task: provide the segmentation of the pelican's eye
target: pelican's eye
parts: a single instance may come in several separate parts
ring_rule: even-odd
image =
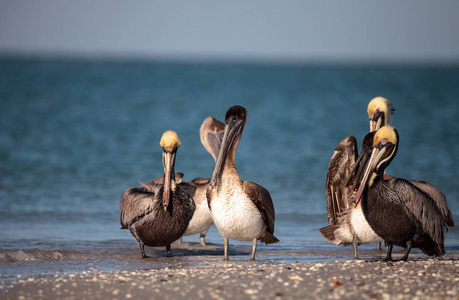
[[[387,139],[382,139],[384,140],[381,140],[380,144],[383,145],[385,145],[387,143]]]

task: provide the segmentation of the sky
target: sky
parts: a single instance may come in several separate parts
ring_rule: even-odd
[[[390,0],[384,1],[362,0],[277,1],[245,0],[220,1],[188,0],[173,1],[63,0],[0,0],[0,54],[54,55],[110,57],[145,57],[175,59],[259,60],[290,61],[398,61],[459,62],[459,0]]]

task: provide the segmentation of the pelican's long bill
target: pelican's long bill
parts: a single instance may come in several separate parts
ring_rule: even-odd
[[[375,131],[379,128],[385,126],[384,121],[385,115],[384,117],[384,112],[376,114],[375,114],[374,118],[369,120],[370,126],[370,132]]]
[[[167,210],[171,195],[171,190],[175,190],[175,173],[174,169],[176,153],[177,148],[175,147],[171,152],[163,150],[163,155],[164,177],[164,183],[163,188],[164,186],[163,199],[163,207],[166,212]]]
[[[357,175],[354,179],[352,183],[351,180],[353,177],[354,173],[359,174],[361,173],[361,169],[363,168],[365,164],[368,159],[369,154],[367,149],[362,149],[353,167],[349,173],[348,178],[347,178],[345,183],[345,187],[352,185],[352,189],[355,189],[358,181]]]
[[[379,170],[383,170],[382,166],[386,167],[390,161],[395,155],[397,146],[396,148],[397,141],[396,134],[393,128],[388,126],[380,128],[374,137],[373,148],[368,162],[362,161],[361,165],[365,168],[360,168],[356,176],[356,182],[359,186],[356,196],[355,205],[358,205],[362,197],[364,191],[367,186],[371,186],[375,175]],[[363,176],[361,173],[363,169],[364,171]]]
[[[351,170],[345,183],[345,187],[352,185],[353,190],[357,189],[361,180],[360,180],[363,175],[362,169],[364,169],[367,165],[372,151],[375,132],[369,132],[364,138],[362,145],[362,149],[352,169]],[[353,182],[350,181],[353,179]]]
[[[225,163],[227,157],[235,141],[237,136],[241,133],[245,121],[235,117],[225,124],[224,135],[223,135],[221,147],[215,165],[213,173],[211,179],[210,183],[210,187],[213,188],[218,180],[220,180],[222,170]]]

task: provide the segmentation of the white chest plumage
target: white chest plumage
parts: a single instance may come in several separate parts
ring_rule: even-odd
[[[357,205],[357,207],[351,211],[350,219],[351,227],[358,240],[364,243],[376,243],[382,241],[382,238],[377,235],[370,226],[366,220],[364,215],[362,209],[361,205]]]
[[[355,208],[351,208],[345,217],[345,219],[341,226],[336,230],[334,234],[335,234],[336,244],[345,243],[352,243],[355,235],[359,243],[376,243],[382,241],[382,240],[372,229],[366,220],[360,204]]]
[[[211,209],[214,222],[221,235],[226,238],[242,241],[250,241],[259,236],[263,229],[264,223],[260,213],[253,203],[242,190],[242,186],[239,185],[235,186],[231,186],[223,187],[213,200]]]
[[[184,234],[184,236],[192,235],[198,233],[205,234],[213,223],[212,216],[208,206],[207,200],[206,200],[196,205],[196,209],[194,214],[188,226],[187,230]]]

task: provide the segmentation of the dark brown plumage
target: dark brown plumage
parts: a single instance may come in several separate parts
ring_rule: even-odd
[[[121,198],[119,207],[120,213],[120,221],[123,229],[129,229],[140,245],[142,257],[147,257],[144,249],[144,245],[151,246],[166,246],[168,258],[171,256],[170,244],[181,237],[186,230],[195,210],[195,205],[193,200],[175,180],[174,166],[175,164],[175,156],[180,143],[175,133],[167,131],[163,136],[160,143],[163,149],[164,179],[155,179],[148,183],[142,183],[142,188],[130,188],[125,191]]]
[[[363,175],[357,174],[360,181],[355,204],[361,203],[365,217],[373,230],[389,244],[387,251],[386,260],[392,260],[391,253],[393,245],[405,247],[405,253],[402,259],[407,260],[412,247],[419,248],[428,255],[441,256],[445,253],[444,248],[444,232],[447,225],[447,221],[436,203],[428,193],[420,189],[407,180],[396,178],[384,179],[384,170],[392,161],[398,149],[399,138],[397,130],[387,126],[382,128],[375,134],[371,156],[366,164],[365,169],[360,171]]]
[[[355,193],[351,187],[346,186],[347,181],[351,176],[351,171],[356,163],[358,155],[357,141],[354,136],[349,136],[341,141],[335,150],[330,160],[327,174],[326,183],[327,207],[327,212],[329,225],[339,225],[338,218],[342,213],[350,208],[355,198]]]
[[[381,238],[373,232],[364,217],[360,207],[354,208],[352,204],[355,200],[355,189],[356,185],[355,174],[359,168],[364,167],[360,162],[364,156],[368,154],[369,149],[371,149],[372,139],[367,135],[363,141],[362,150],[359,157],[357,157],[358,151],[356,139],[352,136],[345,138],[341,142],[336,148],[330,160],[327,174],[326,185],[328,226],[319,229],[320,233],[327,239],[336,244],[348,245],[352,244],[354,252],[354,259],[358,258],[357,246],[363,243],[367,243],[378,242],[377,250],[380,246]],[[394,110],[389,100],[382,97],[375,97],[369,103],[367,108],[370,124],[370,131],[378,130],[381,126],[390,125],[392,115]],[[367,145],[369,141],[370,146]]]

